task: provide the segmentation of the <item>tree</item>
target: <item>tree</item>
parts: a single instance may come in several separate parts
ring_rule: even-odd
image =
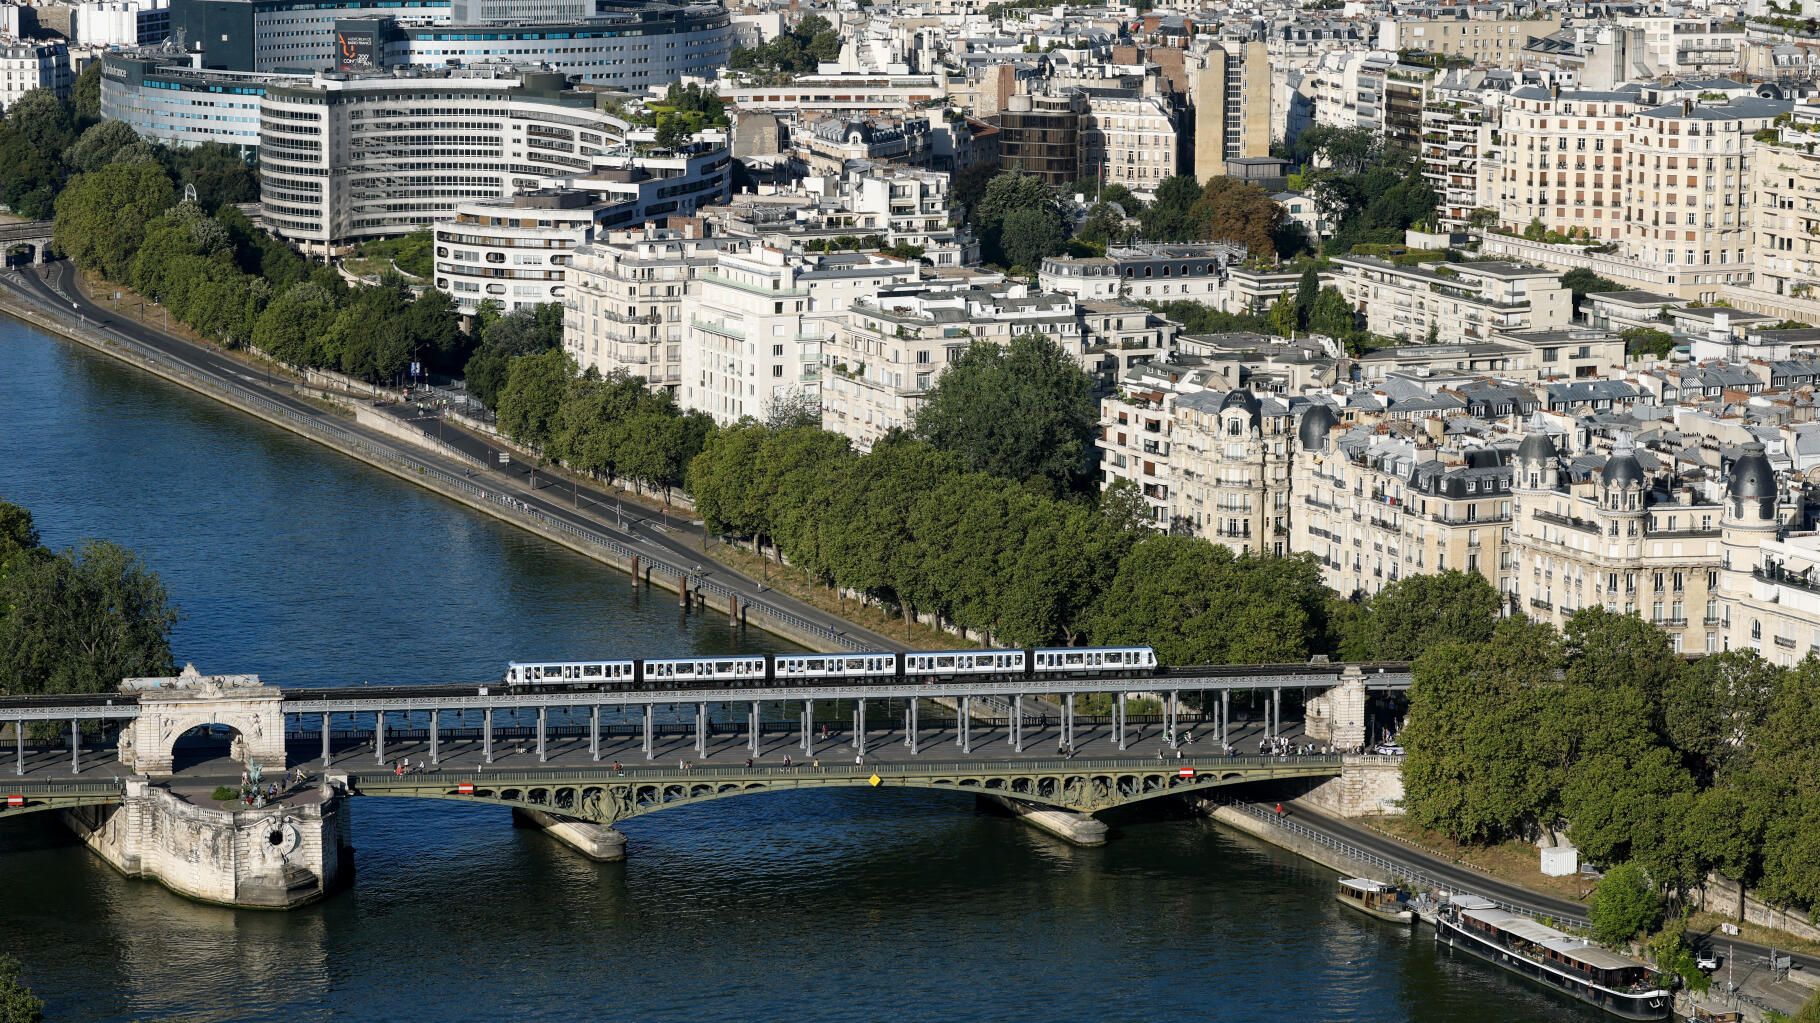
[[[1318,299],[1321,289],[1318,270],[1311,264],[1304,269],[1299,279],[1294,299],[1295,310],[1298,324],[1301,328],[1307,328],[1311,320],[1314,307]]]
[[[1701,785],[1709,786],[1722,779],[1731,780],[1744,768],[1747,755],[1769,715],[1772,698],[1785,672],[1764,660],[1753,650],[1735,650],[1712,654],[1681,667],[1664,687],[1662,716],[1666,739]]]
[[[1502,608],[1498,593],[1476,572],[1447,571],[1436,574],[1411,575],[1390,584],[1369,599],[1363,625],[1368,636],[1366,659],[1392,661],[1413,660],[1434,644],[1451,640],[1470,643],[1487,643],[1493,638]]]
[[[1520,616],[1499,621],[1489,642],[1447,640],[1430,645],[1413,663],[1408,720],[1400,735],[1407,752],[1404,769],[1406,811],[1413,822],[1462,842],[1493,842],[1531,834],[1558,815],[1559,774],[1538,753],[1539,706],[1558,685],[1555,675],[1563,657],[1554,629]]]
[[[32,515],[26,508],[0,500],[0,571],[12,559],[24,553],[39,551],[41,544]]]
[[[78,76],[72,90],[72,105],[78,124],[89,124],[100,120],[100,85],[102,61],[91,61]]]
[[[56,200],[54,228],[55,245],[81,268],[94,270],[110,280],[124,280],[150,221],[173,204],[175,197],[170,180],[159,166],[144,163],[114,164],[74,178]]]
[[[1010,233],[1018,246],[1017,254],[1026,258],[1033,252],[1051,245],[1059,246],[1063,236],[1063,217],[1059,197],[1036,176],[1007,171],[994,176],[987,185],[980,199],[969,211],[969,218],[981,240],[983,254],[988,261],[1006,266],[1017,265],[1005,248],[1008,221],[1019,214]]]
[[[516,440],[540,447],[550,441],[561,404],[569,382],[575,375],[575,365],[565,352],[557,349],[534,355],[521,356],[511,361],[505,382],[498,396],[497,416],[500,429]]]
[[[1227,548],[1196,538],[1152,534],[1138,539],[1121,561],[1090,619],[1092,641],[1103,644],[1146,643],[1155,647],[1160,659],[1167,664],[1279,663],[1306,660],[1324,636],[1325,593],[1317,564],[1307,554],[1276,559],[1234,554]]]
[[[1227,241],[1244,246],[1253,256],[1274,259],[1277,254],[1275,239],[1285,215],[1282,208],[1260,186],[1228,177],[1217,177],[1210,180],[1190,210],[1194,237],[1217,241]]]
[[[1060,219],[1040,209],[1017,209],[1007,214],[999,231],[998,246],[1004,262],[1011,267],[1034,271],[1039,268],[1044,257],[1058,253],[1062,250],[1065,237]]]
[[[178,615],[158,578],[133,553],[106,541],[91,541],[72,551],[14,559],[0,581],[0,674],[24,693],[91,693],[115,690],[123,677],[170,675],[174,670],[168,634]]]
[[[1585,268],[1575,268],[1563,274],[1560,282],[1572,291],[1576,308],[1588,293],[1601,293],[1623,290],[1624,287]]]
[[[1320,291],[1309,316],[1308,328],[1311,332],[1346,341],[1358,332],[1356,311],[1336,287],[1327,286]]]
[[[315,282],[302,281],[281,292],[260,314],[253,327],[251,344],[273,358],[290,365],[320,367],[329,365],[337,361],[327,346],[327,336],[335,320],[337,310],[334,296]]]
[[[1663,358],[1670,354],[1675,346],[1675,340],[1671,334],[1654,328],[1634,327],[1621,331],[1620,335],[1626,343],[1627,355],[1634,358],[1648,357]]]
[[[20,965],[17,960],[9,956],[0,955],[0,1023],[41,1023],[43,1004],[22,981]]]
[[[1161,242],[1180,242],[1196,239],[1196,224],[1191,212],[1204,193],[1197,179],[1190,175],[1176,175],[1163,180],[1157,187],[1155,200],[1141,214],[1142,233],[1146,240]]]
[[[136,132],[124,122],[108,121],[91,125],[65,152],[65,160],[74,170],[85,173],[97,170],[115,160],[121,151],[142,141]]]
[[[1642,868],[1634,863],[1625,863],[1611,869],[1598,881],[1591,898],[1589,916],[1595,938],[1600,942],[1613,945],[1626,944],[1638,936],[1652,932],[1660,925],[1662,918],[1662,903],[1656,887]]]
[[[469,340],[460,327],[459,310],[453,297],[440,289],[427,289],[410,301],[403,313],[403,331],[412,344],[412,354],[439,371],[452,371],[464,365],[469,352]]]
[[[937,378],[915,418],[914,432],[940,450],[955,453],[966,468],[1017,481],[1040,480],[1051,492],[1065,492],[1081,485],[1098,420],[1090,379],[1058,344],[1041,334],[1029,333],[1014,339],[1009,346],[976,341]]]
[[[685,146],[694,138],[694,131],[686,118],[675,114],[662,119],[657,127],[655,142],[658,147],[675,151]]]

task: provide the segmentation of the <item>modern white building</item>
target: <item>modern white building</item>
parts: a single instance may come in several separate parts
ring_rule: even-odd
[[[106,52],[102,57],[100,108],[103,118],[127,124],[146,139],[180,148],[210,142],[234,146],[249,154],[259,147],[260,105],[267,81],[275,76],[254,73],[197,69],[182,52],[151,48]]]
[[[600,219],[611,207],[594,199],[593,193],[572,189],[547,189],[504,198],[469,201],[456,206],[450,219],[439,220],[433,228],[434,286],[454,297],[463,314],[474,315],[483,301],[497,301],[507,314],[519,308],[564,301],[575,250],[593,239]]]
[[[394,235],[429,226],[465,200],[496,198],[557,186],[587,189],[613,203],[597,222],[604,227],[626,227],[669,215],[686,215],[727,195],[730,161],[726,149],[696,146],[682,152],[640,151],[626,141],[629,124],[594,107],[593,97],[573,91],[560,73],[505,66],[430,71],[396,69],[391,73],[330,72],[269,82],[261,105],[260,150],[264,220],[270,230],[307,248],[323,252],[362,238]]]
[[[820,400],[824,343],[841,327],[853,302],[886,286],[915,280],[917,267],[907,262],[865,253],[798,255],[759,243],[744,251],[724,251],[697,275],[698,297],[688,304],[688,326],[682,351],[681,405],[710,414],[717,422],[730,423],[747,416],[762,418],[779,403]]]

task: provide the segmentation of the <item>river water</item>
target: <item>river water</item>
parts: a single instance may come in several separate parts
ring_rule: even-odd
[[[629,861],[596,866],[511,823],[507,810],[384,800],[354,806],[358,877],[353,888],[309,909],[279,914],[208,908],[113,873],[42,815],[0,825],[0,952],[20,957],[52,1020],[762,1020],[996,1020],[1457,1021],[1464,1023],[1599,1019],[1598,1015],[1471,961],[1436,955],[1431,932],[1380,925],[1333,903],[1331,872],[1198,819],[1160,809],[1114,817],[1114,839],[1101,849],[1077,850],[962,798],[928,793],[844,791],[759,796],[664,812],[629,823]],[[685,620],[661,592],[641,599],[622,576],[232,411],[0,319],[0,497],[29,506],[53,547],[105,536],[135,548],[163,578],[185,613],[173,636],[179,661],[293,685],[484,679],[513,657],[782,648],[763,633],[736,634],[717,616]]]

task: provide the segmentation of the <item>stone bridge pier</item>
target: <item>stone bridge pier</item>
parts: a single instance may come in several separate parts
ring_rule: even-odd
[[[41,265],[52,261],[52,229],[50,223],[23,223],[10,225],[0,225],[0,256],[9,257],[4,261],[9,262],[11,254],[22,249],[28,254],[28,262],[32,265]]]
[[[1343,751],[1363,748],[1367,739],[1366,716],[1367,692],[1364,675],[1356,666],[1349,665],[1343,670],[1337,686],[1307,701],[1305,715],[1305,733],[1313,742]]]

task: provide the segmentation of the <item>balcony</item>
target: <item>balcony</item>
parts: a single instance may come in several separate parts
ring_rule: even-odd
[[[1551,512],[1539,510],[1532,513],[1537,520],[1574,529],[1597,536],[1602,532],[1596,523],[1575,517],[1561,515]]]
[[[1798,573],[1789,571],[1779,566],[1753,569],[1752,576],[1759,581],[1804,590],[1815,593],[1820,593],[1820,581],[1813,578],[1813,568]]]
[[[1552,611],[1552,603],[1546,599],[1540,598],[1530,598],[1529,605],[1534,608],[1545,611]]]

